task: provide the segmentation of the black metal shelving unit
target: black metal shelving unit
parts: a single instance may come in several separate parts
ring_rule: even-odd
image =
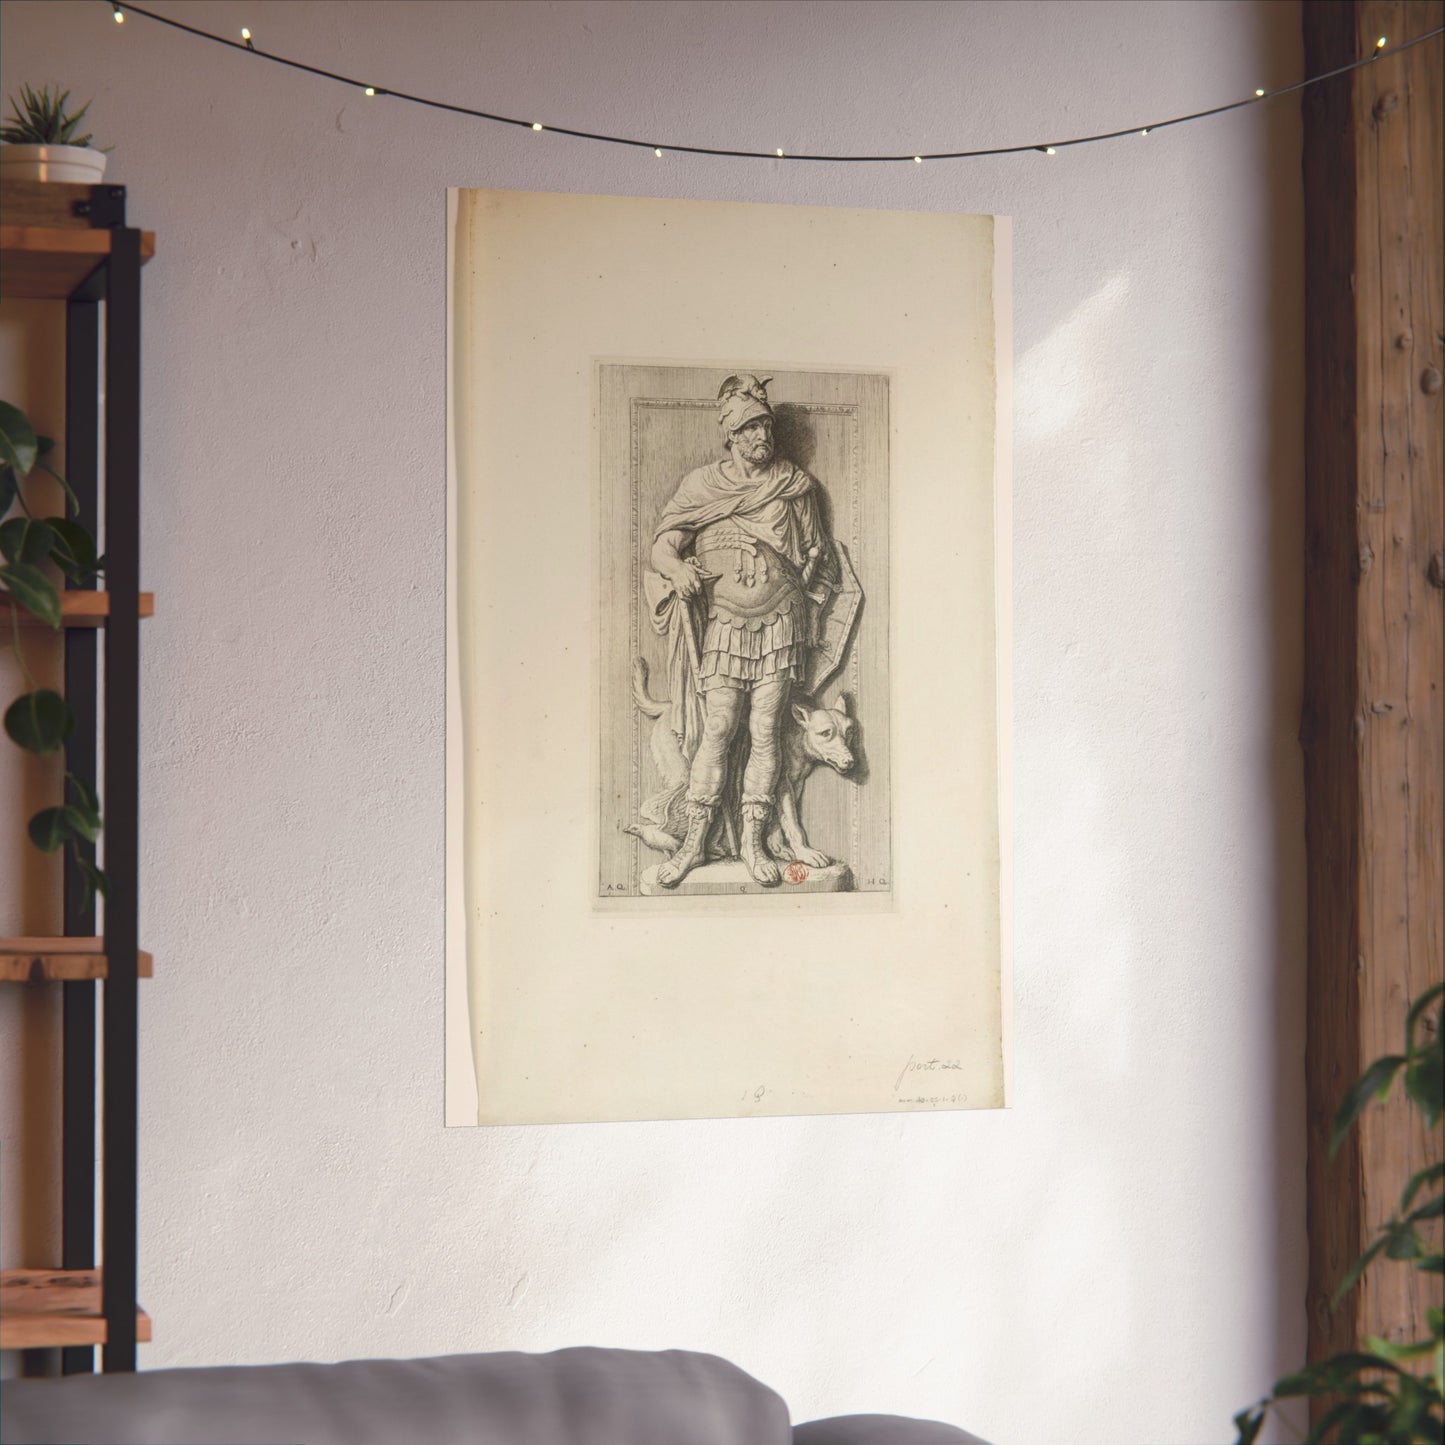
[[[99,626],[65,627],[64,689],[78,724],[66,750],[66,768],[92,787],[103,781],[102,858],[109,886],[100,941],[87,978],[65,964],[66,945],[47,955],[44,940],[22,939],[10,977],[60,978],[63,996],[61,1269],[8,1271],[0,1280],[0,1346],[61,1348],[64,1373],[90,1372],[98,1343],[106,1373],[135,1370],[138,1339],[149,1337],[149,1321],[137,1306],[138,930],[138,844],[141,267],[154,248],[154,237],[126,224],[124,187],[6,183],[0,195],[0,296],[65,300],[66,474],[79,503],[79,519],[101,540],[106,559],[103,675],[101,679]],[[96,903],[85,900],[79,869],[65,858],[64,930],[71,941],[96,935]],[[102,1044],[99,1178],[96,1166],[96,1044]],[[97,1184],[101,1186],[99,1300],[96,1295]],[[28,974],[19,966],[32,953]]]

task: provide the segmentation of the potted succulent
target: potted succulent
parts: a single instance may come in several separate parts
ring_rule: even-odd
[[[67,112],[70,92],[43,86],[39,92],[22,83],[18,99],[11,96],[11,113],[0,127],[0,178],[9,180],[48,181],[94,184],[101,181],[107,161],[107,151],[91,146],[92,134],[75,135],[89,107],[89,101],[77,111]]]

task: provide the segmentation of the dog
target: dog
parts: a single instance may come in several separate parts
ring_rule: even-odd
[[[800,815],[801,796],[809,776],[819,764],[846,776],[856,763],[849,741],[855,729],[855,720],[848,711],[847,698],[840,696],[834,705],[825,707],[802,701],[792,702],[789,723],[784,729],[776,814],[766,840],[773,858],[801,863],[814,869],[828,866],[833,860],[810,845]],[[648,691],[648,669],[645,660],[636,658],[632,667],[632,696],[637,709],[654,721],[650,749],[664,787],[642,807],[642,819],[623,828],[654,850],[670,854],[677,850],[686,831],[685,796],[689,769],[677,737],[666,720],[667,702],[654,699]]]
[[[810,845],[800,817],[801,794],[809,776],[818,765],[826,765],[845,777],[856,763],[850,744],[856,721],[848,712],[846,695],[840,695],[833,707],[820,707],[794,702],[789,709],[794,726],[784,729],[783,754],[775,820],[767,838],[767,847],[775,858],[794,861],[815,869],[828,866],[833,860]]]

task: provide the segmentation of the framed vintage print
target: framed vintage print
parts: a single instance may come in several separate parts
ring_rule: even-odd
[[[1005,1102],[1007,969],[1008,231],[1000,218],[458,190],[449,196],[449,394],[447,1123],[514,1123],[993,1107]]]

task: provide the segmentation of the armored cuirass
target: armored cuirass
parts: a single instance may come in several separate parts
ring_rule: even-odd
[[[760,623],[792,610],[801,597],[795,568],[771,548],[742,532],[728,518],[703,528],[695,540],[695,556],[703,570],[716,576],[705,584],[710,612],[738,622]]]

